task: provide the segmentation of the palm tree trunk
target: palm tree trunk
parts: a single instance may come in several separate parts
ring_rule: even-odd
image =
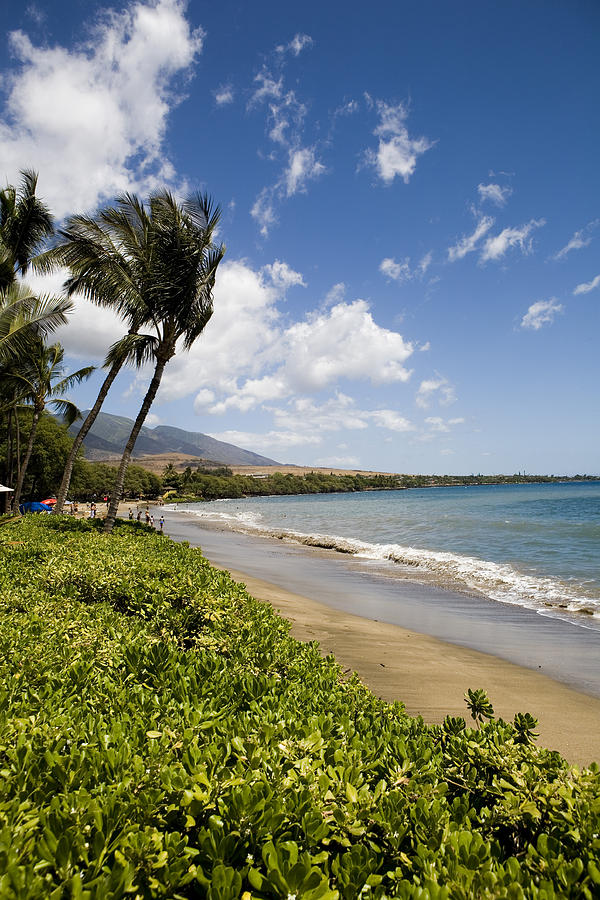
[[[11,483],[12,475],[12,459],[13,445],[12,430],[13,410],[9,407],[7,414],[7,429],[6,438],[7,444],[6,457],[4,469],[4,482],[7,486]],[[6,513],[10,510],[10,503],[8,491],[3,498],[3,512]]]
[[[111,534],[117,514],[119,501],[123,491],[125,476],[135,443],[156,395],[166,363],[171,356],[166,356],[158,359],[153,376],[128,440],[123,454],[111,496],[104,527],[104,533]]]
[[[102,385],[94,405],[89,412],[78,433],[74,440],[65,464],[64,474],[61,482],[53,512],[61,515],[69,488],[75,461],[80,447],[96,419],[110,388],[123,364],[123,359],[114,363],[108,373]]]
[[[24,459],[20,469],[19,475],[13,499],[13,512],[17,512],[18,508],[24,480],[27,469],[32,453],[35,437],[40,416],[40,412],[36,409],[33,414],[32,424],[26,451]]]
[[[15,450],[14,459],[16,466],[16,478],[19,479],[21,470],[20,429],[20,423],[18,411],[18,407],[15,407]],[[11,484],[13,480],[13,473],[11,468]],[[13,511],[16,511],[13,502],[12,506]],[[14,494],[13,496],[13,500],[14,502]]]

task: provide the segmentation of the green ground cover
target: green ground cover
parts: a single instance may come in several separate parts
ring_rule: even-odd
[[[364,898],[598,897],[600,893],[600,776],[596,767],[581,772],[528,741],[532,723],[524,717],[513,725],[491,720],[469,729],[461,719],[447,719],[444,726],[430,726],[375,698],[355,679],[347,680],[333,658],[322,659],[315,645],[292,640],[285,622],[223,573],[211,568],[199,552],[126,522],[104,537],[94,523],[52,517],[32,519],[0,528],[0,898],[175,898],[321,900]],[[491,713],[482,695],[471,699],[482,720]]]

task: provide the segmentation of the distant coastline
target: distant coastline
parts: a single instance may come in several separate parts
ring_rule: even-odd
[[[165,475],[165,492],[164,499],[171,503],[201,502],[222,499],[239,499],[257,497],[330,493],[355,493],[369,491],[385,491],[449,487],[582,483],[600,481],[600,475],[557,476],[529,475],[464,475],[410,475],[353,473],[343,474],[321,469],[313,469],[301,474],[277,471],[265,472],[263,467],[258,472],[237,473],[228,467],[221,467],[213,470],[199,467],[195,473],[189,468],[183,473],[172,472],[170,483]]]

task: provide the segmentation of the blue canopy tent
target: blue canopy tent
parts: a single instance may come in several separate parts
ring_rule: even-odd
[[[52,507],[39,502],[34,501],[30,501],[19,505],[19,510],[21,514],[32,512],[51,512]]]

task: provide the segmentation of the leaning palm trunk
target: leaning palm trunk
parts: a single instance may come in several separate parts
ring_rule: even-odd
[[[35,410],[33,416],[32,424],[24,459],[21,465],[15,490],[12,508],[14,513],[18,511],[21,494],[25,476],[32,453],[36,433],[40,415],[39,411]]]
[[[114,363],[103,383],[97,398],[76,436],[66,461],[63,477],[61,482],[53,512],[58,514],[62,512],[69,488],[75,461],[80,447],[96,419],[110,388],[122,366],[123,360]]]
[[[119,501],[123,491],[125,477],[135,443],[156,395],[163,373],[166,364],[170,356],[159,356],[155,369],[154,374],[131,432],[123,454],[110,500],[104,527],[104,532],[110,534],[112,531],[117,514]]]

